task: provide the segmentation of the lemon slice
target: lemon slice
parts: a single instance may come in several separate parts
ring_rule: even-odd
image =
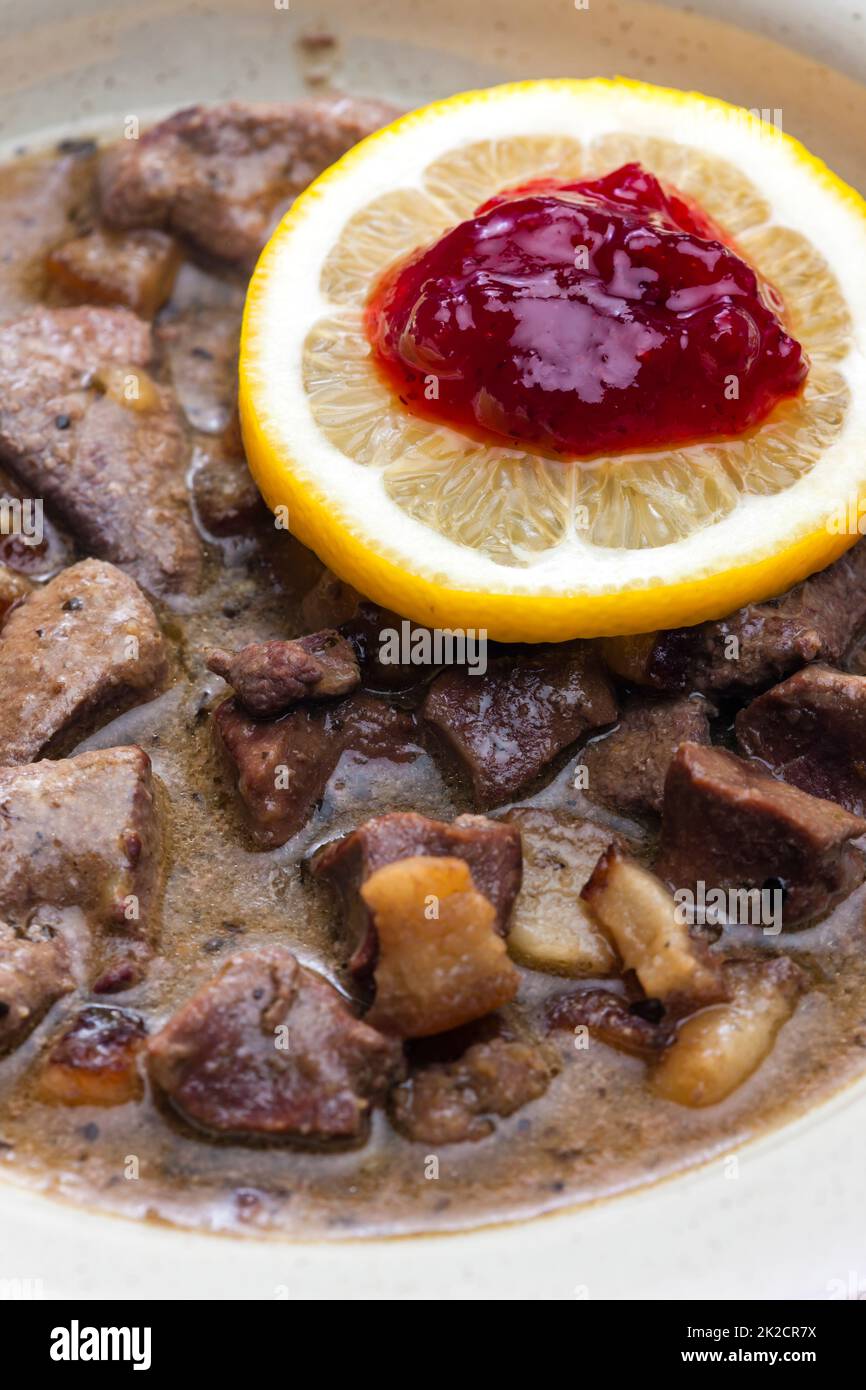
[[[250,466],[270,507],[287,507],[290,528],[338,574],[379,602],[423,624],[486,629],[493,639],[535,641],[641,632],[719,617],[746,602],[778,592],[837,557],[856,537],[833,523],[840,509],[855,517],[866,482],[866,216],[865,202],[795,141],[739,109],[703,96],[620,80],[526,82],[455,96],[404,117],[354,148],[298,198],[264,250],[248,292],[240,361],[240,413]],[[783,303],[783,317],[812,360],[805,390],[745,437],[566,464],[522,449],[488,445],[407,412],[375,370],[361,324],[365,299],[378,276],[395,258],[426,244],[501,188],[542,174],[594,176],[633,158],[695,200],[721,225]]]

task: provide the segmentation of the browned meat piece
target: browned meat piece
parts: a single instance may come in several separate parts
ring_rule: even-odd
[[[708,714],[715,711],[699,696],[665,699],[636,696],[625,702],[618,724],[612,732],[590,743],[581,759],[587,770],[587,794],[593,799],[631,817],[661,812],[666,772],[674,752],[681,742],[710,744]]]
[[[10,613],[0,633],[0,759],[5,765],[29,762],[80,738],[97,719],[104,722],[132,704],[153,696],[164,681],[167,668],[167,650],[152,608],[133,579],[114,566],[97,560],[85,560],[65,570],[43,588],[35,590]]]
[[[604,644],[605,654],[614,671],[638,683],[666,690],[682,689],[724,693],[766,687],[815,659],[836,665],[866,623],[866,540],[860,540],[834,564],[776,598],[747,606],[721,621],[634,638],[612,639]]]
[[[575,1030],[582,1027],[602,1042],[630,1054],[647,1057],[659,1054],[672,1040],[674,1019],[666,1017],[665,1007],[657,999],[641,999],[630,1003],[625,997],[603,989],[589,989],[556,996],[545,1006],[549,1027],[554,1030]]]
[[[335,630],[326,630],[291,641],[272,641],[250,645],[233,655],[219,649],[207,653],[207,666],[233,686],[238,703],[249,713],[257,717],[271,717],[282,713],[302,700],[332,698],[350,693],[359,684],[360,675],[353,648]]]
[[[215,733],[237,775],[238,791],[246,809],[253,838],[264,849],[284,844],[303,827],[321,798],[342,754],[349,749],[367,758],[383,758],[400,763],[414,760],[420,752],[412,716],[370,696],[354,694],[338,702],[317,707],[304,705],[273,721],[263,721],[247,715],[233,699],[223,702],[214,713]]]
[[[469,867],[475,888],[494,906],[498,933],[506,935],[510,911],[521,884],[521,846],[518,828],[475,816],[459,816],[451,825],[407,811],[373,818],[347,836],[323,847],[311,862],[314,876],[331,884],[340,898],[342,916],[341,929],[350,968],[355,975],[369,972],[375,963],[377,947],[371,916],[361,894],[362,887],[378,869],[393,862],[415,856],[447,856],[464,860]]]
[[[155,336],[167,362],[174,392],[191,426],[206,435],[218,435],[231,427],[237,406],[238,390],[238,361],[243,295],[239,294],[225,302],[204,302],[197,298],[168,309],[155,330]]]
[[[849,674],[814,664],[767,691],[736,715],[737,740],[744,753],[765,763],[777,776],[811,794],[838,802],[858,817],[866,814],[866,677]]]
[[[100,178],[101,209],[106,222],[121,227],[158,227],[184,235],[200,248],[222,259],[251,266],[280,215],[301,190],[360,139],[394,118],[399,113],[385,102],[337,98],[292,104],[248,104],[237,102],[182,110],[148,130],[138,141],[121,141],[103,156]]]
[[[241,445],[233,439],[234,431],[228,429],[224,435],[214,438],[199,436],[194,449],[194,469],[191,482],[195,511],[202,527],[211,535],[220,537],[237,535],[250,529],[257,520],[269,517],[260,493],[251,475]]]
[[[614,695],[591,646],[586,643],[576,642],[527,649],[491,660],[486,675],[472,675],[460,670],[443,671],[433,683],[421,709],[425,720],[438,732],[469,773],[477,802],[484,807],[504,802],[537,777],[549,762],[588,730],[611,723],[617,717]]]
[[[305,626],[311,629],[330,627],[341,627],[345,635],[352,637],[352,631],[342,626],[351,622],[356,615],[363,596],[328,569],[324,569],[314,586],[304,597],[301,607],[301,617]]]
[[[492,1133],[495,1127],[493,1116],[507,1117],[544,1093],[558,1068],[554,1057],[539,1046],[525,1041],[496,1038],[490,1041],[473,1044],[456,1062],[434,1064],[417,1070],[391,1093],[390,1114],[394,1126],[409,1139],[434,1145],[480,1140]]]
[[[36,1025],[55,1001],[73,988],[68,949],[63,937],[30,925],[28,933],[16,931],[5,922],[0,922],[0,1055],[19,1045]]]
[[[196,992],[148,1045],[149,1074],[181,1114],[196,1127],[221,1134],[309,1140],[355,1140],[364,1135],[370,1108],[402,1073],[401,1047],[351,1015],[337,991],[323,977],[301,966],[286,948],[272,947],[233,956],[218,975]]]
[[[357,595],[355,591],[342,584],[345,595],[356,595],[355,613],[338,625],[340,632],[352,642],[357,654],[365,686],[378,691],[404,690],[420,685],[430,679],[438,668],[435,662],[430,630],[404,619],[395,613]],[[402,660],[403,655],[408,655],[408,660]]]
[[[386,1034],[412,1038],[428,1037],[455,1029],[494,1012],[515,997],[520,976],[508,958],[505,944],[497,929],[497,913],[491,902],[478,892],[466,861],[457,857],[413,856],[381,866],[359,889],[372,921],[378,947],[374,975],[375,996],[366,1020]]]
[[[52,1046],[42,1066],[37,1083],[37,1094],[41,1100],[70,1106],[89,1105],[111,1106],[139,1100],[143,1094],[143,1082],[138,1070],[137,1059],[146,1041],[146,1028],[140,1016],[129,1010],[103,1006],[90,1006],[81,1011]]]
[[[80,144],[59,150],[56,158],[26,158],[5,162],[0,170],[0,293],[0,323],[27,312],[43,298],[49,287],[46,269],[46,255],[55,245],[73,235],[92,219],[95,197],[96,145],[84,148]]]
[[[152,357],[150,328],[125,309],[83,307],[40,311],[0,329],[0,457],[27,487],[56,511],[89,550],[126,568],[146,588],[155,592],[193,589],[202,556],[184,485],[189,446],[169,392],[153,384],[144,369]]]
[[[780,782],[727,751],[683,743],[672,760],[665,784],[661,849],[656,871],[675,889],[694,889],[699,880],[709,889],[759,889],[780,886],[784,892],[783,922],[786,928],[802,925],[828,910],[836,900],[850,892],[864,878],[864,859],[848,841],[866,832],[866,822],[835,805]]]
[[[59,287],[68,295],[85,304],[123,305],[146,318],[152,318],[168,299],[180,261],[180,251],[176,242],[162,232],[150,230],[117,233],[101,230],[94,230],[53,249],[47,259],[48,272]]]
[[[122,988],[136,980],[148,958],[157,929],[156,910],[163,869],[161,830],[149,757],[135,746],[87,752],[62,761],[44,761],[15,768],[0,768],[0,917],[22,931],[38,909],[80,908],[94,937],[90,974],[97,978],[93,989]]]

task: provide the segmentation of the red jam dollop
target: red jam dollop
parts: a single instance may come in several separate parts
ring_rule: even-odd
[[[379,365],[405,404],[425,415],[500,444],[507,441],[573,457],[668,445],[740,433],[761,421],[781,399],[797,393],[809,368],[800,344],[786,332],[754,271],[723,240],[723,233],[703,214],[634,162],[593,181],[536,180],[497,195],[430,246],[390,267],[375,289],[366,311],[366,330]]]

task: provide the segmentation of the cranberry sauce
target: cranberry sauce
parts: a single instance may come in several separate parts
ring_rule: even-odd
[[[779,400],[797,393],[808,370],[803,351],[775,316],[752,269],[723,240],[718,227],[636,164],[629,164],[595,181],[537,180],[497,195],[432,245],[391,267],[377,286],[367,308],[367,332],[378,362],[401,399],[413,409],[493,442],[518,442],[571,457],[680,443],[742,432],[762,420]]]

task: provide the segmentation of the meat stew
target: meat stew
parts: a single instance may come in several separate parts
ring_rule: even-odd
[[[34,547],[4,536],[0,589],[0,1150],[8,1174],[88,1205],[213,1229],[343,1235],[450,1228],[536,1212],[621,1190],[721,1152],[815,1101],[863,1069],[866,1034],[858,642],[866,614],[866,542],[789,593],[698,629],[538,648],[491,646],[485,674],[427,664],[382,665],[380,635],[400,621],[343,584],[269,515],[248,474],[233,404],[240,316],[248,269],[283,208],[317,172],[392,113],[383,104],[343,100],[261,108],[240,104],[184,110],[123,148],[77,144],[20,159],[0,174],[7,251],[0,280],[0,460],[5,498],[44,502],[44,538]],[[763,912],[738,921],[731,895]],[[737,663],[724,655],[731,634],[741,645]]]

